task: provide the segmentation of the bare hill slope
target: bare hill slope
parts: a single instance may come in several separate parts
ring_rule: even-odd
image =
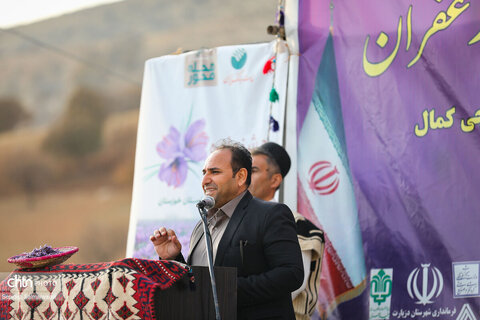
[[[113,96],[140,89],[145,60],[174,52],[179,48],[187,50],[224,45],[269,41],[273,38],[265,33],[266,27],[275,21],[276,1],[270,0],[245,0],[241,1],[225,0],[184,0],[180,1],[160,0],[127,0],[120,2],[89,9],[48,20],[0,32],[0,70],[2,70],[2,80],[0,84],[0,96],[12,96],[17,98],[32,115],[31,125],[37,126],[50,124],[59,117],[69,95],[77,86],[88,86]]]

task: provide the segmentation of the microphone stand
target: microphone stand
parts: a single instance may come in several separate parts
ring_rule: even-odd
[[[208,265],[211,281],[214,303],[215,308],[216,320],[221,320],[219,306],[218,298],[217,294],[215,276],[214,277],[213,261],[212,244],[211,235],[207,223],[207,210],[202,206],[197,205],[201,218],[203,222],[203,226],[205,237],[205,241],[207,252],[208,261]]]

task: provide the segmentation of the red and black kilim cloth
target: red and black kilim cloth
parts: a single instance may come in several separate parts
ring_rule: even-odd
[[[5,280],[0,283],[0,319],[39,319],[43,320],[60,319],[70,320],[75,319],[90,319],[94,320],[115,319],[141,319],[146,320],[155,319],[154,310],[154,296],[155,290],[163,290],[170,287],[188,272],[188,267],[176,261],[133,259],[126,259],[109,263],[56,265],[39,269],[19,269],[11,273]]]

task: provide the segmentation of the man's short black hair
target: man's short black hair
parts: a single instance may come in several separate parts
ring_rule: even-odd
[[[247,187],[250,186],[251,181],[252,165],[252,157],[250,152],[240,143],[234,141],[230,139],[223,139],[216,143],[213,148],[212,152],[217,150],[228,149],[231,151],[231,165],[233,173],[234,178],[236,174],[241,168],[245,168],[247,171],[247,176],[246,183]]]
[[[291,160],[286,150],[280,145],[276,143],[272,142],[267,142],[256,148],[252,151],[252,155],[257,155],[261,154],[266,156],[269,163],[273,169],[278,171],[282,176],[283,179],[288,173],[290,169],[291,165]]]
[[[252,157],[256,156],[261,155],[265,156],[265,159],[267,163],[268,167],[267,172],[268,170],[268,177],[270,178],[275,174],[281,174],[281,171],[279,166],[276,161],[270,153],[265,152],[265,151],[258,148],[254,148],[251,152]]]

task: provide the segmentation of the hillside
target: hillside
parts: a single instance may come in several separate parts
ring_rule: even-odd
[[[138,97],[141,86],[144,63],[147,59],[171,53],[182,47],[183,51],[223,45],[269,41],[273,38],[266,34],[266,27],[275,21],[276,1],[191,0],[176,1],[158,0],[128,0],[93,8],[32,24],[0,32],[0,67],[2,71],[2,80],[0,84],[0,97],[12,96],[19,100],[32,115],[29,125],[38,126],[49,125],[60,116],[69,96],[77,86],[91,87],[113,97],[119,97],[118,102],[113,108],[120,109],[138,107],[138,100],[136,105],[122,105],[123,96]]]
[[[46,243],[54,246],[71,245],[78,246],[80,250],[69,262],[94,262],[115,260],[124,257],[129,217],[139,103],[144,64],[147,59],[168,54],[182,47],[184,51],[224,45],[271,41],[273,37],[266,34],[266,27],[274,22],[277,1],[188,0],[178,1],[154,0],[126,0],[121,2],[90,9],[29,25],[0,31],[0,65],[2,77],[0,84],[0,98],[12,97],[18,100],[31,115],[30,120],[13,130],[0,132],[0,221],[9,227],[0,237],[0,271],[9,271],[14,267],[5,261],[9,256],[33,249]],[[57,137],[65,137],[65,131],[58,131],[64,122],[74,126],[81,122],[75,117],[65,118],[72,109],[72,98],[85,87],[103,103],[95,105],[107,113],[98,139],[100,148],[82,156],[61,156],[46,149],[45,141],[53,133],[57,132]],[[84,111],[93,103],[87,102]]]

